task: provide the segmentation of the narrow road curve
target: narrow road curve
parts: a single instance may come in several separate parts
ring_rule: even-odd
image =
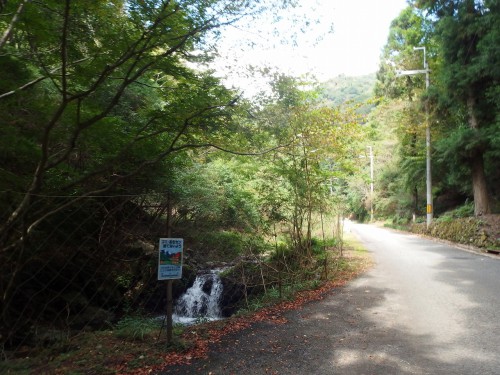
[[[164,370],[163,374],[346,374],[350,375],[425,374],[468,374],[500,374],[500,260],[469,252],[414,236],[366,225],[353,225],[349,228],[372,253],[376,264],[374,268],[345,287],[336,290],[322,301],[311,303],[299,310],[286,313],[287,324],[259,323],[246,330],[226,337],[221,344],[212,351],[208,360],[198,360],[189,366],[174,367]]]

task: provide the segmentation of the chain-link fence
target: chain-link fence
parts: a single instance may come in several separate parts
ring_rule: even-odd
[[[167,232],[162,217],[165,208],[161,204],[151,205],[145,197],[123,197],[93,197],[48,216],[33,232],[10,247],[6,246],[2,253],[1,273],[2,308],[1,333],[4,355],[35,346],[46,345],[63,337],[68,337],[81,330],[109,328],[126,311],[141,309],[152,312],[159,311],[164,306],[163,295],[157,287],[155,240]],[[64,198],[40,199],[37,207],[64,206]]]
[[[227,317],[242,307],[250,308],[252,296],[268,294],[280,298],[304,280],[304,269],[296,269],[300,261],[295,254],[271,241],[267,249],[262,249],[262,243],[248,238],[242,247],[234,242],[242,237],[237,233],[224,231],[216,236],[205,228],[197,229],[175,220],[179,217],[164,197],[137,196],[92,197],[84,199],[73,205],[66,205],[66,197],[39,198],[36,206],[41,210],[50,207],[62,207],[49,215],[28,235],[25,231],[25,237],[12,235],[12,241],[3,246],[0,279],[2,297],[1,312],[1,326],[2,358],[7,359],[26,355],[41,347],[46,347],[68,340],[84,331],[111,329],[128,316],[138,313],[149,316],[164,316],[166,304],[165,283],[157,281],[158,251],[158,238],[170,236],[185,238],[185,256],[183,278],[174,282],[174,299],[178,297],[193,283],[198,270],[208,267],[231,266],[223,278],[222,314]],[[315,259],[306,279],[319,280],[328,276],[328,257]],[[268,261],[263,261],[262,253],[266,253]]]

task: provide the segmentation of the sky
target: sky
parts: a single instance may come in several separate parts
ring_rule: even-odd
[[[283,21],[277,25],[278,36],[274,36],[268,21],[256,22],[249,28],[230,28],[226,30],[219,48],[222,57],[218,61],[218,70],[222,76],[226,76],[226,82],[236,86],[247,86],[253,82],[245,82],[243,70],[245,65],[266,66],[275,67],[281,71],[294,76],[299,76],[307,74],[315,76],[319,81],[325,81],[338,75],[357,76],[377,72],[381,51],[386,42],[391,22],[407,5],[405,0],[300,0],[301,8],[283,15]],[[280,40],[290,41],[297,27],[289,20],[294,17],[299,20],[320,20],[319,24],[310,24],[303,33],[298,32],[294,43],[280,43]],[[256,45],[251,49],[244,41],[250,41]]]

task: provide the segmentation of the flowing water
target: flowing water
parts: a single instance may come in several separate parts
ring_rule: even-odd
[[[193,284],[176,302],[174,309],[173,320],[175,323],[190,324],[204,320],[216,320],[222,318],[220,303],[223,287],[219,274],[221,270],[213,270],[209,272],[197,275]]]

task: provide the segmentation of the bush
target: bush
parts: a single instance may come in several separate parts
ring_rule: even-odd
[[[451,221],[456,218],[465,218],[474,216],[474,203],[472,202],[466,202],[465,204],[453,210],[449,211],[448,211],[435,220],[438,222],[447,222]]]
[[[262,253],[269,249],[269,245],[260,236],[234,231],[227,230],[225,231],[218,231],[197,233],[192,242],[196,244],[193,249],[196,253],[203,254],[203,259],[209,259],[214,262],[222,261],[226,262],[231,261],[241,255],[250,253],[255,254]]]

